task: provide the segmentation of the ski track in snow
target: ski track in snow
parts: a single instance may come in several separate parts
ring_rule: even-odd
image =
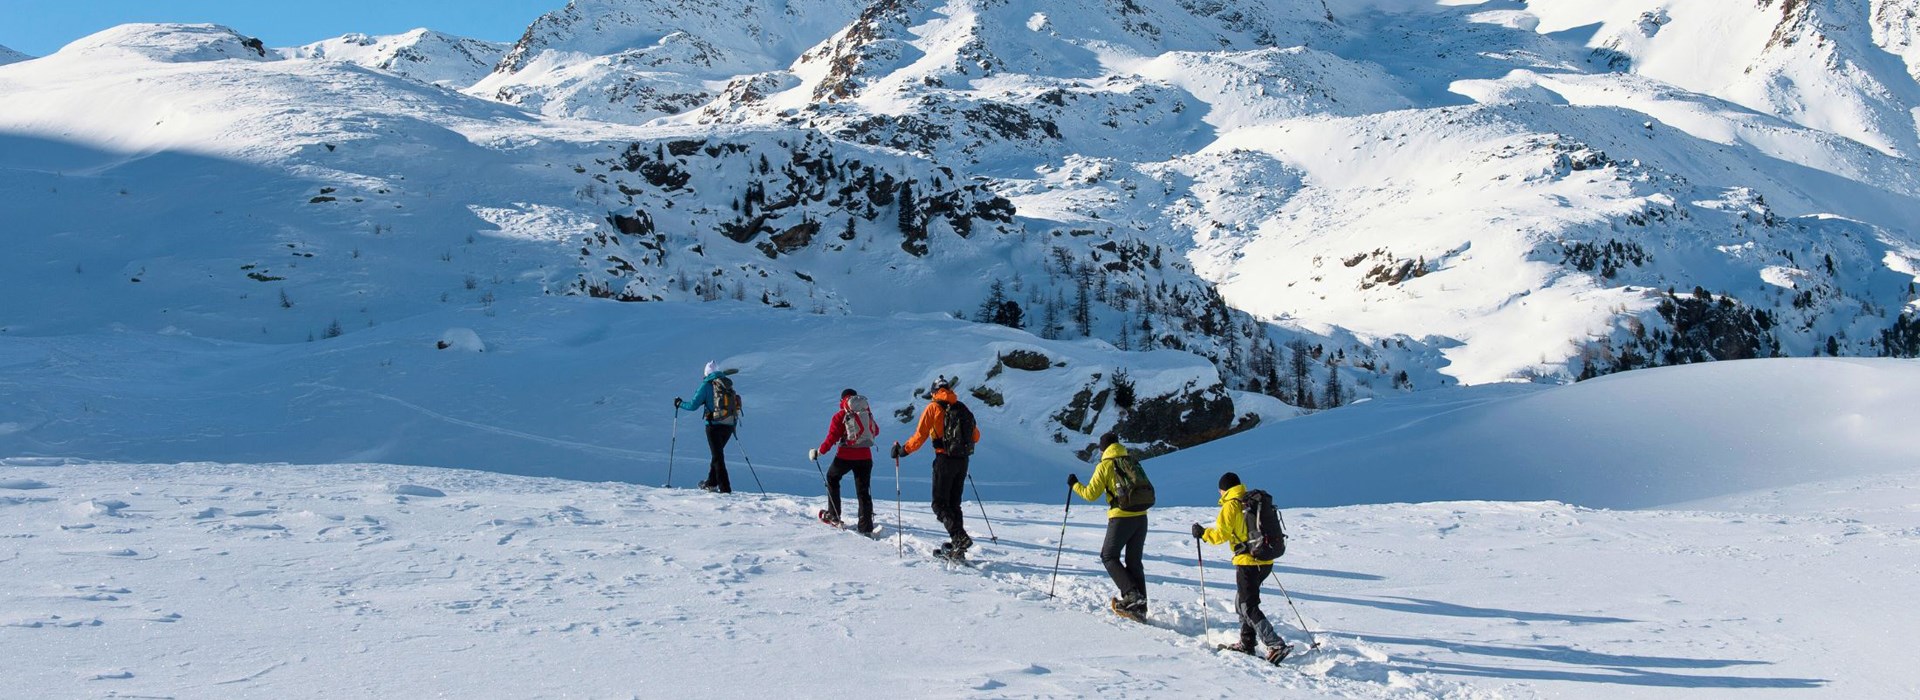
[[[902,531],[877,479],[878,542],[811,524],[821,497],[721,495],[414,466],[100,465],[1,467],[38,497],[0,500],[0,555],[10,575],[0,615],[13,654],[0,683],[45,697],[109,694],[194,697],[463,695],[616,697],[763,693],[773,687],[805,698],[880,693],[893,696],[1320,697],[1360,698],[1709,697],[1766,689],[1851,697],[1911,696],[1901,640],[1914,627],[1920,516],[1903,496],[1920,488],[1920,472],[1785,489],[1667,511],[1602,511],[1551,503],[1466,502],[1289,510],[1292,550],[1277,571],[1323,646],[1276,667],[1208,649],[1232,638],[1232,575],[1224,548],[1208,547],[1205,609],[1186,523],[1212,517],[1212,508],[1155,509],[1146,560],[1153,620],[1145,626],[1112,617],[1105,605],[1113,591],[1096,557],[1105,522],[1098,506],[1074,503],[1054,600],[1047,596],[1062,510],[1039,504],[987,503],[997,543],[970,502],[968,526],[978,539],[972,568],[944,564],[925,556],[944,536],[923,503],[905,503]],[[1305,642],[1293,611],[1270,583],[1263,606],[1291,642]]]

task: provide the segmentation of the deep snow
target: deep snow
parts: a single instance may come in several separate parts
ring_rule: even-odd
[[[1910,472],[1748,497],[1749,511],[1597,511],[1551,503],[1468,502],[1289,510],[1292,545],[1278,575],[1325,646],[1280,668],[1207,650],[1202,626],[1224,642],[1231,569],[1210,549],[1204,614],[1187,522],[1211,516],[1211,509],[1155,509],[1146,562],[1156,622],[1142,627],[1104,611],[1110,586],[1094,558],[1102,524],[1098,509],[1077,503],[1068,526],[1057,600],[1045,595],[1060,528],[1060,506],[987,503],[1000,542],[994,544],[969,503],[979,569],[950,569],[924,557],[938,528],[918,501],[906,504],[905,559],[890,540],[874,542],[812,522],[820,497],[731,495],[380,465],[27,465],[0,466],[0,556],[9,572],[0,611],[10,650],[0,681],[39,697],[119,695],[216,697],[430,695],[544,697],[742,696],[1207,697],[1469,698],[1544,697],[1906,697],[1920,691],[1908,670],[1906,643],[1914,626],[1920,516],[1911,506],[1920,473]],[[1266,586],[1266,609],[1289,639],[1304,639],[1277,588]],[[1766,509],[1765,502],[1792,502],[1790,515]]]

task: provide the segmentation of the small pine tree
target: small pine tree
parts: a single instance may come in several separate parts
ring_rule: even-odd
[[[903,181],[900,186],[898,197],[898,225],[900,230],[904,232],[917,229],[918,218],[917,205],[910,181]]]
[[[279,292],[279,303],[282,308],[293,308],[293,303],[283,288]]]
[[[322,337],[328,339],[339,337],[343,334],[343,330],[338,319],[334,319],[324,331]]]
[[[1004,286],[1000,280],[995,280],[990,287],[989,295],[981,304],[975,316],[976,321],[982,323],[997,323],[1002,312],[1002,308],[1006,301]]]
[[[1057,295],[1043,303],[1043,317],[1041,331],[1042,337],[1049,339],[1058,339],[1064,330],[1061,319],[1061,309],[1064,304]]]
[[[1340,381],[1337,365],[1329,365],[1328,379],[1325,384],[1322,406],[1329,409],[1340,407],[1344,402],[1344,391]]]
[[[1091,336],[1092,318],[1091,305],[1092,277],[1091,268],[1081,267],[1076,277],[1076,293],[1072,315],[1073,322],[1081,336]]]
[[[1288,348],[1290,352],[1289,369],[1295,394],[1295,405],[1309,409],[1313,404],[1311,393],[1310,368],[1308,356],[1309,350],[1303,341],[1295,340],[1288,343]]]
[[[994,321],[1001,325],[1016,329],[1021,329],[1025,327],[1024,311],[1018,302],[1010,300],[1003,303]]]

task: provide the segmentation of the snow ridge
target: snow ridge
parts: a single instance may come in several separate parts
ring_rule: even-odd
[[[285,58],[346,61],[431,84],[454,88],[466,88],[489,74],[505,54],[510,45],[450,35],[426,29],[416,29],[402,34],[386,36],[351,34],[295,48],[277,50]]]

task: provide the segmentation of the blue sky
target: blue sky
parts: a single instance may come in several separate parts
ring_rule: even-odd
[[[499,41],[513,41],[541,14],[565,6],[565,0],[321,0],[301,3],[284,0],[0,0],[0,44],[35,56],[46,55],[77,38],[126,22],[209,22],[227,25],[276,47],[299,45],[348,33],[391,34],[422,26],[459,35]]]

